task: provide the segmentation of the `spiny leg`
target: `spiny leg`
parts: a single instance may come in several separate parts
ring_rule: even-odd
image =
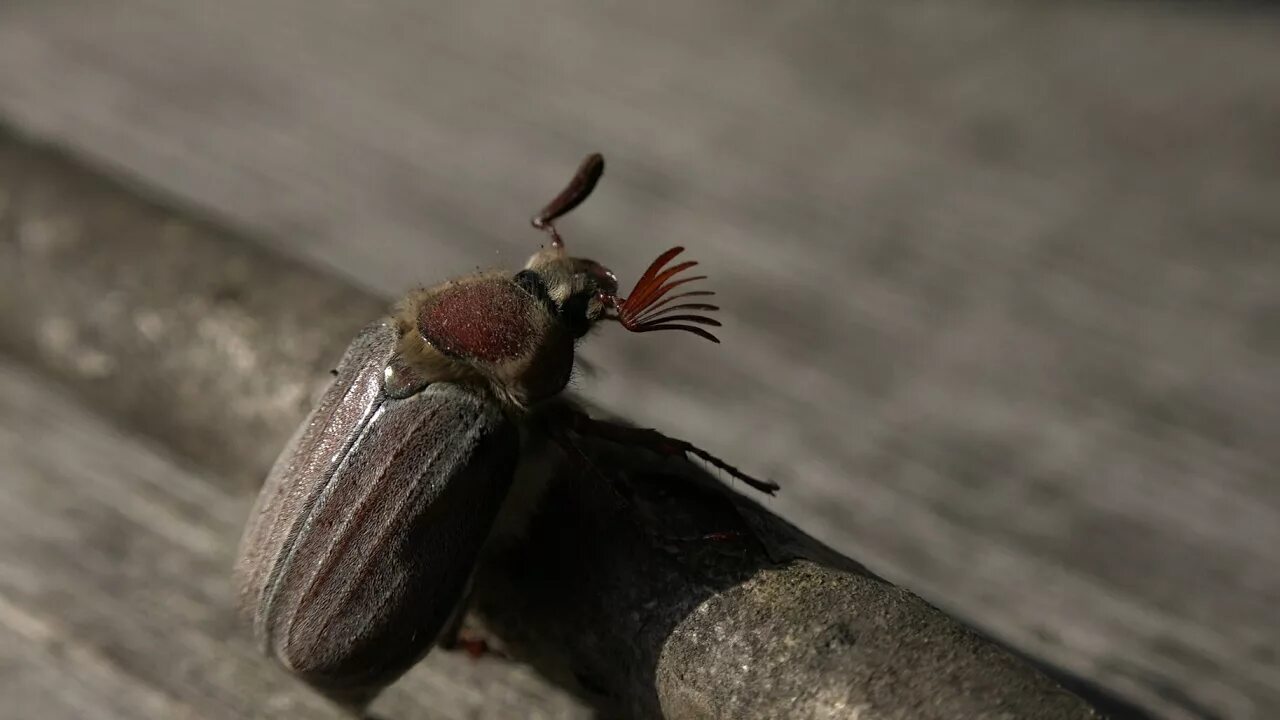
[[[558,409],[559,420],[572,431],[581,435],[595,437],[620,444],[642,447],[662,455],[692,455],[738,479],[754,489],[769,495],[776,493],[781,488],[777,483],[756,479],[715,456],[683,440],[671,437],[652,429],[636,428],[596,419],[578,410],[565,407]]]

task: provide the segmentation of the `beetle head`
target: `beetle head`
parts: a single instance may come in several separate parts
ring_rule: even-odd
[[[585,159],[567,187],[532,219],[532,224],[552,237],[550,245],[532,256],[516,281],[536,296],[545,298],[555,309],[555,313],[576,338],[584,335],[594,323],[602,319],[614,320],[630,331],[684,330],[718,343],[719,339],[701,326],[720,326],[720,322],[697,313],[715,311],[718,307],[700,302],[672,304],[676,299],[714,295],[711,291],[685,290],[671,295],[672,290],[706,276],[675,277],[698,263],[694,260],[668,265],[684,248],[673,247],[655,259],[626,298],[619,297],[617,278],[609,269],[594,260],[572,257],[566,251],[564,242],[553,222],[576,207],[589,196],[603,174],[604,160],[600,154],[592,154]]]
[[[541,250],[531,257],[524,270],[516,276],[516,282],[533,294],[547,301],[557,317],[571,332],[575,338],[583,336],[604,314],[606,305],[602,298],[615,296],[617,292],[617,281],[613,273],[598,262],[569,256],[561,245]]]

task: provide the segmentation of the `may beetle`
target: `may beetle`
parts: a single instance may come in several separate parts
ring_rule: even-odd
[[[532,222],[552,239],[518,272],[483,272],[410,293],[387,318],[364,329],[349,346],[329,388],[277,460],[266,480],[241,543],[236,571],[240,604],[265,652],[333,699],[359,709],[426,653],[454,612],[509,488],[520,455],[519,426],[534,407],[564,390],[573,369],[575,344],[599,320],[614,320],[630,331],[683,330],[718,343],[706,328],[720,325],[702,313],[718,309],[702,302],[672,302],[712,295],[706,290],[674,290],[703,277],[676,277],[697,263],[669,264],[683,249],[672,248],[657,257],[626,298],[619,297],[614,273],[595,261],[569,256],[553,222],[586,199],[603,173],[604,160],[598,153],[585,159],[570,184]],[[653,431],[611,425],[574,412],[562,416],[563,430],[646,446],[661,452],[695,455],[770,494],[778,486],[748,477],[696,447]]]

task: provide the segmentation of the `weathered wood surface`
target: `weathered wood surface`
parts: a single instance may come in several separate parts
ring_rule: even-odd
[[[651,254],[674,241],[691,246],[718,279],[729,324],[719,349],[683,340],[604,336],[588,355],[603,370],[580,383],[587,395],[772,474],[788,485],[776,508],[822,538],[1002,638],[1172,717],[1270,717],[1280,705],[1280,575],[1272,549],[1280,545],[1280,376],[1280,29],[1266,11],[1208,10],[1204,4],[1098,3],[1061,8],[1032,4],[777,5],[744,11],[736,2],[644,11],[631,6],[564,3],[536,14],[497,2],[433,13],[408,0],[380,3],[375,14],[356,2],[62,1],[0,5],[0,115],[388,293],[480,264],[517,263],[536,239],[522,224],[586,149],[605,150],[612,164],[598,196],[567,224],[570,241],[632,278]]]
[[[562,462],[537,452],[540,422],[531,418],[521,476],[546,472],[545,497],[537,503],[522,481],[513,492],[525,522],[510,524],[478,568],[471,621],[483,626],[516,658],[533,664],[546,679],[591,699],[607,717],[768,720],[784,715],[894,720],[950,720],[991,715],[1059,720],[1093,717],[1093,710],[1045,676],[903,590],[817,544],[706,474],[642,451],[577,439],[576,452]],[[149,202],[48,149],[0,133],[0,184],[9,196],[0,233],[0,349],[60,379],[81,400],[214,472],[206,480],[247,496],[255,494],[271,460],[304,417],[312,394],[327,383],[342,342],[384,305],[351,285]],[[224,582],[225,568],[190,564],[189,582]],[[115,501],[147,513],[146,490],[122,487]],[[33,517],[64,514],[61,508],[31,501],[22,510]],[[103,655],[113,655],[115,636],[90,641]],[[736,537],[721,544],[700,540],[710,530]],[[235,526],[211,533],[222,543],[233,545]],[[149,589],[158,594],[169,592],[166,578]]]
[[[346,718],[335,707],[263,661],[234,614],[228,573],[250,498],[183,468],[155,448],[121,432],[43,379],[0,358],[0,455],[5,469],[0,514],[0,718],[174,720],[181,718]],[[576,701],[540,682],[528,668],[492,660],[473,662],[463,656],[435,653],[380,703],[377,709],[392,718],[573,718],[590,716]]]

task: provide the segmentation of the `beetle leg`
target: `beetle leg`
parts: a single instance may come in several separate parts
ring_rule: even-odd
[[[473,593],[475,577],[473,572],[467,583],[467,588],[462,599],[455,608],[453,614],[436,640],[438,646],[447,651],[463,651],[474,660],[486,656],[503,659],[509,659],[508,655],[489,642],[483,632],[467,626],[467,615]]]
[[[478,659],[482,657],[490,657],[500,659],[509,659],[508,655],[489,641],[485,633],[467,626],[465,622],[466,616],[466,607],[469,603],[463,602],[459,607],[457,612],[449,625],[441,634],[436,643],[441,649],[448,651],[463,651],[472,659]]]
[[[595,419],[578,410],[566,407],[561,409],[563,420],[569,429],[581,435],[595,437],[621,444],[643,447],[663,456],[681,455],[686,456],[692,455],[740,480],[752,488],[772,496],[780,487],[777,483],[754,478],[715,456],[683,440],[671,437],[652,429],[637,428]]]
[[[440,639],[437,643],[441,649],[448,651],[463,651],[472,659],[478,659],[486,656],[501,659],[509,659],[506,654],[492,645],[484,634],[465,627],[459,627]]]
[[[742,533],[738,531],[719,531],[704,534],[701,538],[703,541],[716,542],[722,542],[740,539],[742,537]]]
[[[609,483],[605,475],[569,434],[570,427],[563,422],[552,421],[544,424],[544,428],[549,438],[564,452],[570,463],[576,466],[580,472],[589,472],[595,475],[600,479],[618,490],[616,485]],[[554,418],[567,417],[574,413],[566,408],[558,408],[553,412],[548,412],[549,416]]]
[[[465,651],[471,659],[476,660],[487,657],[504,660],[509,659],[507,654],[492,645],[484,635],[467,629],[459,630],[453,644],[445,649]]]

